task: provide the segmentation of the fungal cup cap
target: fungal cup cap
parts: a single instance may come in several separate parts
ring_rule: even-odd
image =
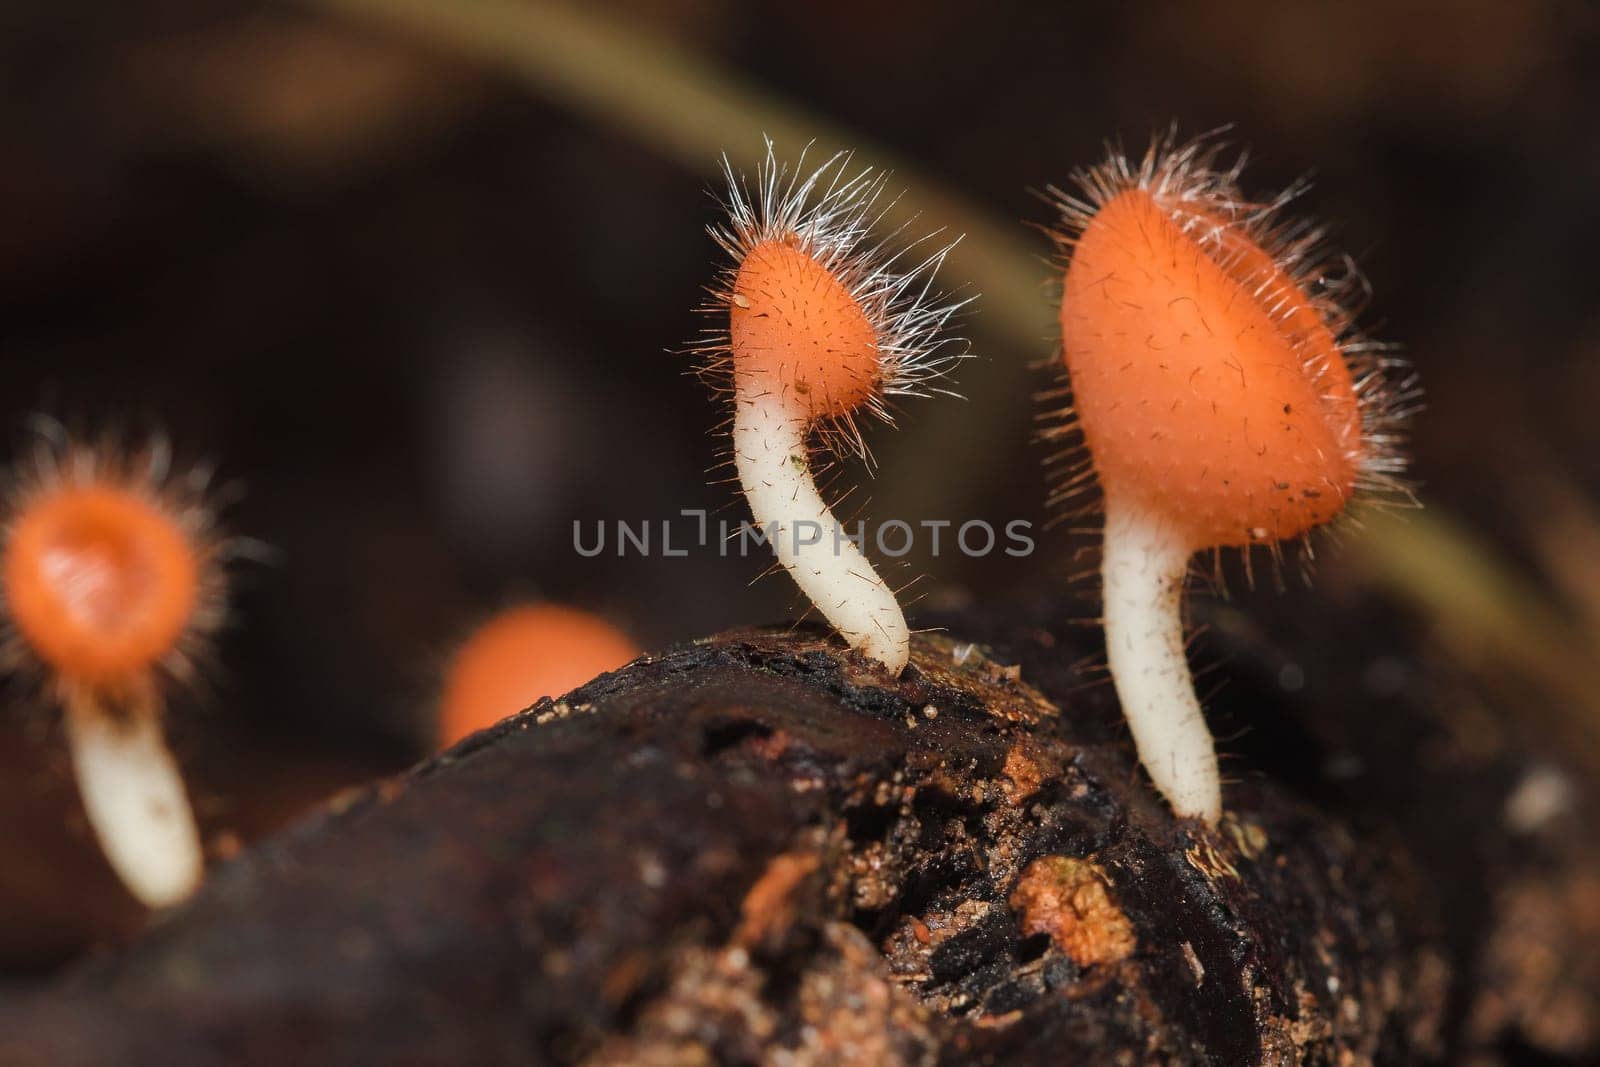
[[[802,408],[811,420],[846,415],[868,401],[881,388],[882,370],[875,329],[865,310],[835,274],[802,250],[781,240],[766,240],[750,248],[735,274],[729,306],[729,346],[735,375],[746,388],[771,388]]]
[[[7,613],[23,641],[65,681],[101,688],[132,684],[177,647],[192,619],[201,595],[200,565],[195,546],[182,528],[155,503],[132,491],[102,486],[67,487],[31,500],[14,518],[4,550],[3,580]]]
[[[1165,201],[1143,187],[1122,189],[1102,203],[1074,241],[1061,313],[1065,360],[1071,375],[1074,403],[1103,489],[1168,522],[1195,548],[1268,542],[1295,537],[1339,514],[1356,487],[1362,452],[1362,409],[1333,323],[1297,280],[1224,210],[1191,201]]]
[[[440,738],[447,745],[510,716],[544,696],[558,696],[604,672],[614,670],[636,657],[640,651],[625,634],[600,618],[583,611],[554,604],[526,604],[510,608],[484,623],[457,652],[448,671],[440,703]]]

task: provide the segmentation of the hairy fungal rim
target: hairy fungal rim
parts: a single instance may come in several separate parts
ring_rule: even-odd
[[[1395,346],[1374,341],[1359,328],[1356,321],[1370,298],[1370,289],[1352,259],[1330,249],[1327,228],[1289,214],[1287,208],[1311,187],[1299,180],[1274,197],[1256,201],[1244,195],[1239,181],[1248,157],[1214,132],[1181,142],[1173,130],[1153,138],[1143,154],[1134,159],[1110,143],[1104,163],[1074,172],[1071,191],[1050,184],[1042,196],[1058,213],[1057,225],[1046,230],[1058,249],[1057,261],[1064,275],[1077,241],[1098,212],[1118,196],[1141,189],[1166,211],[1173,222],[1224,270],[1239,263],[1239,248],[1255,248],[1271,262],[1282,281],[1249,294],[1287,334],[1298,317],[1311,315],[1327,329],[1349,373],[1360,419],[1360,433],[1348,457],[1356,473],[1351,505],[1414,505],[1411,485],[1405,478],[1405,424],[1420,407],[1420,388]],[[1040,416],[1040,439],[1063,446],[1045,459],[1053,478],[1047,503],[1065,520],[1074,522],[1104,509],[1100,489],[1072,401],[1072,388],[1059,352],[1048,361],[1054,383],[1038,395],[1051,408]],[[1327,353],[1302,351],[1302,370],[1315,381],[1325,374]],[[1309,531],[1300,537],[1302,568],[1310,564]],[[1283,542],[1262,543],[1281,565]],[[1213,569],[1220,575],[1221,549],[1216,550]],[[1251,552],[1242,553],[1249,574]],[[1337,522],[1349,521],[1349,505]]]
[[[0,557],[10,548],[18,519],[35,506],[61,493],[101,489],[132,498],[170,522],[192,556],[195,578],[194,606],[167,651],[153,658],[145,670],[146,678],[128,678],[127,692],[168,679],[181,684],[193,683],[209,653],[212,639],[226,617],[226,578],[222,567],[228,544],[207,501],[213,472],[205,466],[177,472],[167,439],[158,436],[132,450],[107,437],[92,443],[71,436],[57,424],[50,423],[41,427],[30,450],[8,472],[0,531]],[[55,666],[43,661],[16,624],[4,582],[0,582],[0,669],[46,684],[60,697],[75,689],[101,690],[107,687],[63,675]]]
[[[938,245],[942,229],[906,241],[912,219],[875,238],[874,233],[897,202],[885,196],[889,174],[870,167],[855,168],[851,151],[838,151],[807,172],[805,160],[809,144],[792,167],[778,162],[773,142],[767,138],[764,157],[750,181],[724,156],[721,163],[726,192],[718,200],[727,216],[707,229],[727,257],[699,310],[715,319],[690,348],[703,380],[716,394],[730,396],[734,393],[734,358],[727,316],[736,305],[735,285],[741,267],[756,248],[773,242],[800,251],[838,283],[871,324],[878,358],[877,382],[856,409],[821,417],[810,428],[817,441],[831,453],[872,458],[855,415],[863,411],[892,426],[896,399],[956,394],[943,384],[961,361],[972,357],[966,340],[947,330],[974,298],[953,299],[933,287],[936,273],[960,238]]]

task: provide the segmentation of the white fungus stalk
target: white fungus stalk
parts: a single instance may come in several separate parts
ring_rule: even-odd
[[[88,820],[109,862],[130,891],[149,908],[166,908],[189,896],[202,877],[203,861],[199,836],[178,768],[163,738],[159,715],[149,700],[139,700],[123,714],[115,715],[90,695],[76,695],[65,701],[65,722],[79,790]]]
[[[782,395],[742,381],[736,389],[733,429],[735,464],[756,525],[767,532],[778,559],[803,592],[850,646],[877,660],[898,675],[909,658],[909,628],[893,591],[851,540],[843,535],[814,482],[808,457],[809,414],[786,402]]]
[[[1181,613],[1182,592],[1192,551],[1168,524],[1110,498],[1107,503],[1102,569],[1104,626],[1109,667],[1141,761],[1157,787],[1178,816],[1195,816],[1212,823],[1220,818],[1222,803],[1219,769],[1212,738],[1197,698],[1186,654]]]

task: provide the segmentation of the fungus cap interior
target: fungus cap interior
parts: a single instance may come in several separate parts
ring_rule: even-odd
[[[195,611],[200,591],[200,553],[182,528],[155,501],[122,488],[95,486],[55,490],[28,499],[14,518],[4,552],[3,582],[8,615],[26,645],[64,680],[95,687],[132,684],[176,648]]]
[[[882,372],[876,331],[866,311],[833,272],[790,242],[770,240],[752,246],[736,273],[730,301],[729,340],[735,374],[743,386],[778,390],[814,419],[847,414],[869,399],[881,385]]]
[[[1294,537],[1338,514],[1354,490],[1361,446],[1361,410],[1343,353],[1321,311],[1282,268],[1241,229],[1189,203],[1178,214],[1138,187],[1114,196],[1093,216],[1077,239],[1064,285],[1060,324],[1076,409],[1102,487],[1171,524],[1196,548],[1269,542]]]

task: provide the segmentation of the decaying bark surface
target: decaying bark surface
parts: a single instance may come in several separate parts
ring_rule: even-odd
[[[815,633],[737,632],[649,657],[471,739],[402,778],[349,798],[217,870],[199,896],[125,951],[81,967],[50,988],[0,1003],[0,1062],[8,1064],[588,1064],[1279,1063],[1411,1062],[1444,1056],[1462,1022],[1447,923],[1425,873],[1393,841],[1358,836],[1260,774],[1228,785],[1228,815],[1217,831],[1174,822],[1140,777],[1108,687],[1090,685],[1047,629],[974,627],[990,645],[919,635],[911,668],[898,680]]]

